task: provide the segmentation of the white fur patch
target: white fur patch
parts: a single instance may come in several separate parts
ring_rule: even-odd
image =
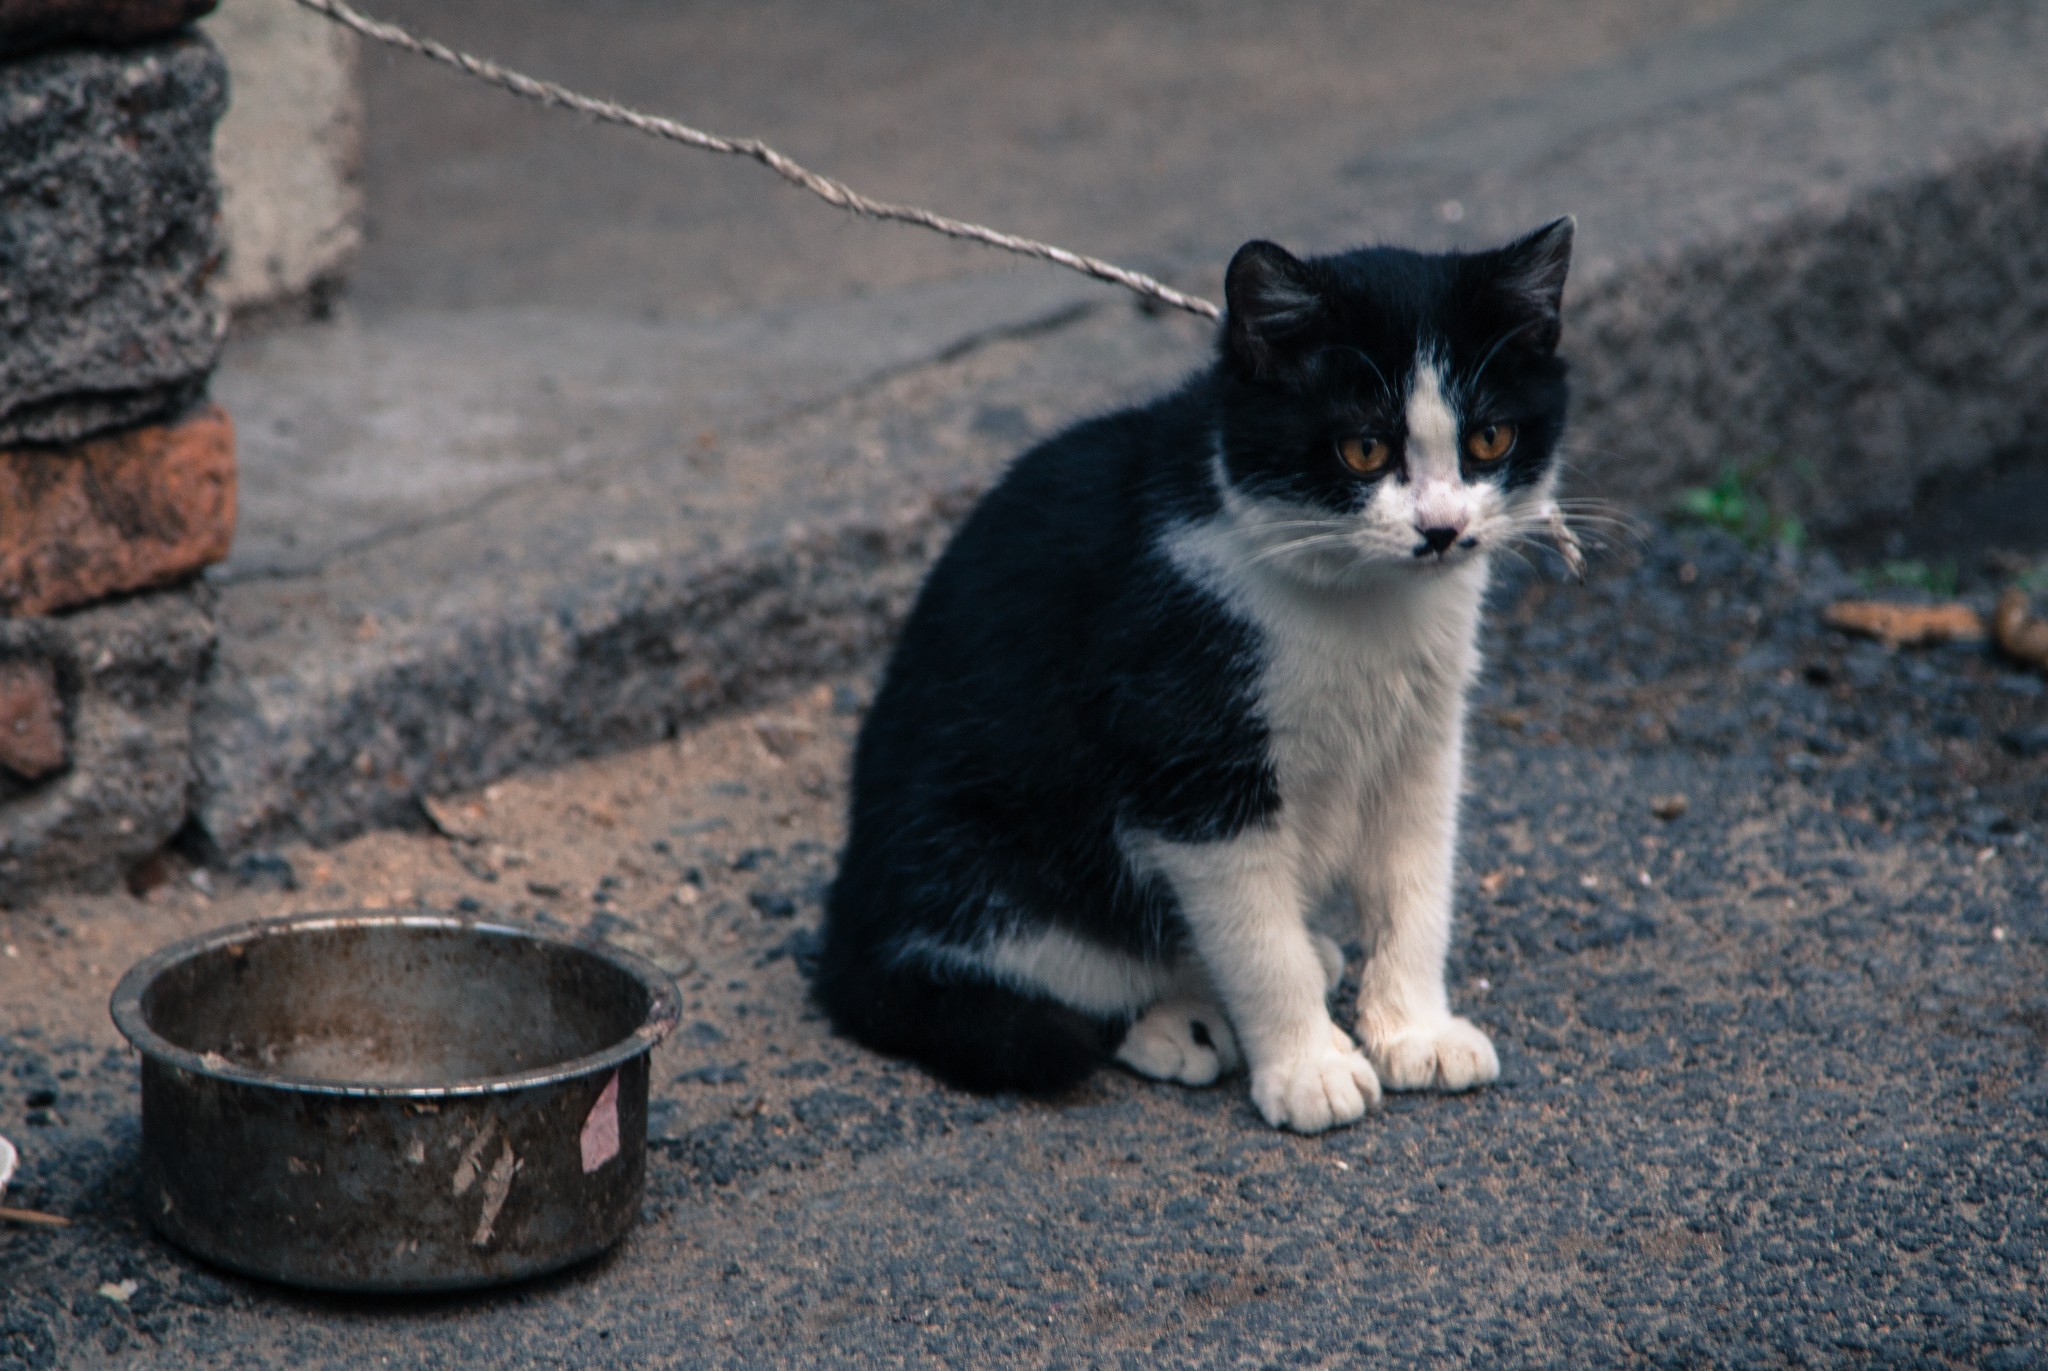
[[[1459,480],[1460,461],[1459,452],[1460,422],[1444,392],[1440,363],[1427,354],[1419,359],[1412,376],[1405,414],[1408,432],[1407,452],[1411,478],[1424,475],[1437,479]]]
[[[923,960],[929,965],[983,975],[1022,990],[1040,993],[1080,1011],[1108,1018],[1137,1013],[1166,994],[1175,982],[1170,968],[1153,965],[1055,927],[1032,932],[1004,935],[966,946],[920,935],[899,941],[898,958]]]
[[[1476,486],[1464,482],[1460,454],[1461,424],[1443,389],[1440,363],[1425,354],[1416,364],[1406,408],[1408,436],[1406,452],[1411,522],[1418,538],[1424,529],[1451,528],[1462,538],[1481,517],[1485,506],[1498,503],[1497,488],[1489,483]]]
[[[1311,933],[1311,939],[1323,968],[1326,992],[1335,990],[1341,981],[1345,963],[1343,951],[1334,939],[1319,933]]]
[[[1135,1012],[1163,995],[1171,983],[1170,971],[1055,928],[997,939],[982,950],[983,964],[1000,977],[1020,985],[1031,986],[1074,1008],[1106,1017]]]

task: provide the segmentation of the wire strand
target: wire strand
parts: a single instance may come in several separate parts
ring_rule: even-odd
[[[842,182],[808,169],[758,139],[727,137],[580,94],[552,82],[537,79],[361,14],[342,0],[296,0],[299,4],[375,41],[407,50],[530,100],[575,111],[652,136],[707,151],[753,159],[786,180],[842,210],[865,217],[914,224],[952,238],[977,242],[1019,255],[1047,261],[1211,320],[1222,317],[1218,305],[1206,299],[1178,291],[1148,275],[1066,249],[912,206],[871,199]]]

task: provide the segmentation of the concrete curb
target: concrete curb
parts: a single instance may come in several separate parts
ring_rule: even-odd
[[[475,784],[523,765],[630,745],[861,660],[883,644],[954,517],[1024,441],[1083,413],[1153,390],[1202,358],[1204,330],[1107,305],[1080,315],[1039,298],[991,313],[912,364],[752,421],[701,470],[670,445],[507,491],[427,527],[381,536],[306,573],[230,580],[222,593],[223,651],[196,725],[199,829],[222,855],[293,835],[325,840],[410,815],[416,796]],[[1728,61],[1721,86],[1666,99],[1637,80],[1603,119],[1578,90],[1560,92],[1547,141],[1540,104],[1498,111],[1499,137],[1471,127],[1356,171],[1386,213],[1296,226],[1306,247],[1370,238],[1485,241],[1565,208],[1580,214],[1585,257],[1569,307],[1568,346],[1579,372],[1577,491],[1649,505],[1731,463],[1757,464],[1813,523],[1829,527],[1904,507],[1921,481],[2008,455],[2028,439],[2022,403],[2048,365],[2048,118],[2036,73],[2048,64],[2048,16],[2025,4],[1897,4],[1882,7],[1888,26],[1815,39],[1792,60]],[[1758,42],[1780,41],[1783,18],[1760,23]]]
[[[479,784],[523,766],[609,751],[670,736],[684,723],[736,705],[770,699],[793,684],[867,661],[907,610],[917,579],[969,501],[958,495],[688,564],[631,571],[515,600],[441,635],[411,634],[400,645],[374,643],[327,666],[317,681],[296,673],[216,679],[197,716],[200,821],[211,850],[222,856],[291,833],[326,838],[419,818],[417,796]]]
[[[481,783],[518,767],[653,741],[715,711],[765,699],[825,672],[860,665],[882,646],[948,531],[1022,440],[1117,399],[1130,379],[1163,385],[1188,361],[1204,331],[1189,320],[1139,320],[1117,308],[1058,329],[1061,349],[1001,328],[963,355],[915,369],[686,455],[669,452],[504,495],[456,522],[373,545],[331,563],[316,582],[267,575],[227,585],[222,596],[223,652],[196,722],[199,828],[222,856],[294,834],[323,838],[417,817],[416,795]],[[797,461],[810,473],[799,488],[776,479]]]

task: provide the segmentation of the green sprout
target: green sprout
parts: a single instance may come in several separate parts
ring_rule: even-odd
[[[1886,560],[1874,568],[1865,568],[1858,572],[1858,579],[1866,590],[1907,589],[1925,592],[1938,598],[1954,598],[1959,587],[1959,573],[1957,563],[1951,559],[1932,563],[1917,559]]]
[[[1775,546],[1796,550],[1804,545],[1806,537],[1804,526],[1796,516],[1780,510],[1770,498],[1755,488],[1753,472],[1730,466],[1712,486],[1688,488],[1679,493],[1675,511],[1685,519],[1731,533],[1752,547]]]

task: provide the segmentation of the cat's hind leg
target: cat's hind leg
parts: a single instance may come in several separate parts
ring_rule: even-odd
[[[1116,1053],[1114,1060],[1142,1076],[1192,1086],[1208,1086],[1243,1064],[1236,1037],[1220,1007],[1211,998],[1177,993],[1152,1005],[1131,1025]]]

